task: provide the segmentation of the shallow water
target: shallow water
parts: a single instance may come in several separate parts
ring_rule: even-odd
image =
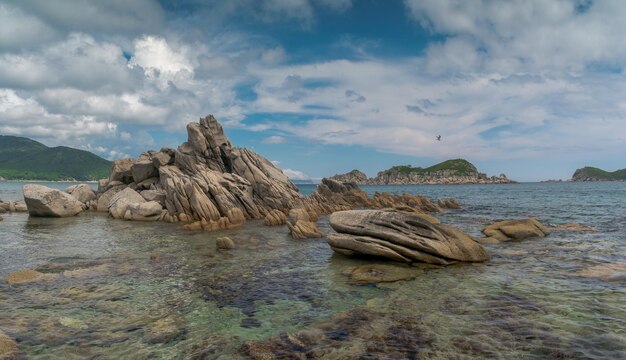
[[[25,355],[33,359],[245,358],[251,352],[271,351],[281,358],[377,359],[382,358],[620,359],[626,357],[626,276],[617,274],[608,280],[578,276],[577,272],[588,267],[626,262],[626,210],[626,183],[542,184],[443,186],[387,186],[365,187],[368,191],[412,192],[432,197],[456,197],[465,208],[442,215],[441,219],[477,236],[483,223],[496,219],[534,216],[547,223],[577,222],[598,228],[596,232],[555,231],[547,238],[487,246],[494,257],[484,264],[464,264],[445,267],[416,268],[414,280],[375,285],[351,285],[342,270],[368,262],[334,255],[323,239],[291,241],[286,227],[264,227],[261,222],[250,222],[242,229],[218,233],[185,232],[178,224],[127,222],[88,212],[68,219],[29,218],[26,214],[5,214],[0,226],[0,278],[25,267],[59,275],[50,281],[12,287],[0,279],[0,329],[15,338]],[[227,235],[238,245],[233,251],[216,251],[215,238]],[[0,196],[5,200],[21,186],[0,184]],[[330,231],[326,217],[318,223],[324,232]]]

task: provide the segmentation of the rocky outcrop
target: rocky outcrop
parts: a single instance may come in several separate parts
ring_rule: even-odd
[[[544,237],[550,234],[550,229],[532,217],[527,219],[515,220],[499,221],[485,227],[482,231],[488,239],[479,239],[479,241],[492,243],[497,242],[501,242],[513,240],[519,240],[536,237]]]
[[[112,217],[116,218],[121,219],[125,218],[126,213],[130,205],[135,205],[145,203],[146,201],[140,194],[130,188],[125,188],[112,196],[108,204],[108,210]]]
[[[437,204],[440,208],[455,209],[460,209],[461,207],[457,201],[455,199],[451,198],[452,199],[438,199]]]
[[[459,230],[447,225],[431,223],[420,217],[400,212],[375,210],[354,210],[333,213],[330,217],[330,225],[336,232],[328,235],[328,243],[334,251],[346,255],[355,255],[381,257],[396,261],[407,263],[420,262],[444,265],[460,261],[466,261],[475,262],[488,260],[491,256],[481,245],[468,235]]]
[[[15,339],[12,338],[6,334],[0,329],[0,359],[4,359],[9,360],[21,358],[21,356],[18,345]]]
[[[467,161],[462,159],[454,159],[445,161],[428,168],[414,167],[410,165],[402,166],[395,166],[380,172],[373,178],[367,178],[365,174],[355,169],[348,173],[334,176],[331,179],[344,182],[349,181],[361,185],[391,185],[424,184],[502,184],[515,183],[515,181],[508,179],[505,174],[490,177],[483,173],[478,172],[475,166]]]
[[[97,196],[95,191],[87,184],[79,184],[77,185],[73,185],[65,189],[65,192],[73,196],[77,200],[86,205],[90,200],[95,200]]]
[[[59,190],[49,188],[44,186],[32,184],[28,184],[23,186],[23,191],[26,205],[31,216],[52,217],[64,217],[75,216],[83,210],[83,204],[71,195]]]
[[[161,204],[166,213],[163,220],[195,223],[187,228],[212,229],[239,225],[247,219],[262,219],[271,211],[289,209],[297,205],[303,197],[285,175],[268,160],[247,149],[233,147],[225,135],[221,126],[213,116],[209,116],[196,123],[187,124],[188,140],[175,150],[164,148],[159,151],[149,151],[142,154],[138,160],[128,159],[115,161],[108,180],[101,182],[101,190],[98,201],[98,209],[103,210],[105,203],[109,203],[121,187],[141,191],[142,200],[156,201]],[[120,211],[116,210],[115,217],[123,217]],[[108,206],[109,212],[117,207]]]
[[[329,178],[339,182],[346,182],[360,184],[367,184],[368,178],[366,174],[356,169],[344,174],[337,174]]]

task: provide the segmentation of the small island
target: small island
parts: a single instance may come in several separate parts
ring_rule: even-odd
[[[414,167],[410,165],[398,166],[394,166],[389,169],[379,172],[375,178],[368,178],[366,174],[358,170],[353,170],[348,173],[335,175],[331,179],[344,182],[353,182],[360,185],[397,185],[420,184],[505,184],[516,183],[504,174],[489,177],[484,173],[480,173],[474,165],[468,161],[463,159],[451,159],[426,168],[418,167]]]
[[[608,181],[626,181],[626,169],[622,169],[611,172],[606,171],[595,167],[591,167],[587,166],[582,168],[577,169],[572,176],[572,181],[581,182]]]

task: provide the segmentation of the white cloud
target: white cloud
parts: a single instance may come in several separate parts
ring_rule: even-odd
[[[0,32],[0,50],[14,49],[18,49],[40,44],[50,40],[58,36],[57,32],[51,28],[35,16],[25,13],[20,9],[7,4],[0,3]]]
[[[286,142],[286,138],[282,136],[275,135],[264,138],[262,141],[263,144],[281,144]]]
[[[301,171],[289,169],[282,169],[283,173],[290,179],[295,180],[308,180],[311,178],[310,177]]]

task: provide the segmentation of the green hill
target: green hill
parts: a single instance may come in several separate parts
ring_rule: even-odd
[[[626,169],[623,169],[612,172],[609,172],[598,168],[592,167],[585,167],[576,170],[571,178],[575,181],[626,181]]]
[[[0,176],[8,180],[47,180],[51,181],[75,179],[80,181],[95,180],[107,177],[112,163],[90,152],[62,146],[50,148],[36,141],[27,138],[11,136],[0,136]]]
[[[385,171],[395,173],[408,174],[413,173],[420,174],[433,173],[439,171],[446,170],[455,171],[459,175],[469,175],[478,173],[478,172],[475,166],[466,160],[462,159],[452,159],[440,163],[427,168],[416,167],[408,166],[395,166]]]

